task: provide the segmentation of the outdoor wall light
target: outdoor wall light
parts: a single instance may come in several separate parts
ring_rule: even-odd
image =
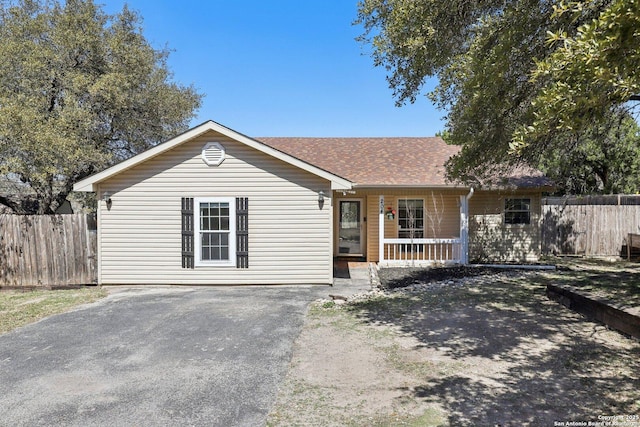
[[[322,189],[318,193],[318,201],[319,209],[322,210],[325,200],[325,194]]]
[[[111,198],[112,194],[110,192],[106,191],[105,191],[102,196],[102,200],[106,202],[107,204],[111,204],[112,202]]]

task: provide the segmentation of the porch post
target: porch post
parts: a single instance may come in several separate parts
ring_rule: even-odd
[[[460,262],[465,266],[468,262],[468,199],[466,195],[462,195],[460,198],[460,231],[461,247]]]
[[[385,205],[384,196],[380,194],[379,199],[379,230],[378,235],[379,257],[379,263],[382,263],[384,260],[384,213]]]
[[[465,265],[468,264],[469,252],[469,220],[468,222],[469,214],[469,199],[473,196],[475,188],[471,187],[467,195],[460,196],[460,237],[462,242],[461,255],[461,263]]]

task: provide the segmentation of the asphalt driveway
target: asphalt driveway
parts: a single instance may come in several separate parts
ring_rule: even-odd
[[[309,302],[328,293],[328,287],[281,287],[177,288],[131,288],[111,295],[105,299],[71,312],[55,316],[0,336],[0,425],[14,426],[57,425],[85,426],[89,425],[112,426],[194,425],[243,426],[263,425],[290,360],[293,341],[299,334]]]

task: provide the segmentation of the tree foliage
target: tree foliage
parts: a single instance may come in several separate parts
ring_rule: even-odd
[[[64,4],[54,1],[21,0],[16,2],[2,1],[0,12],[0,93],[0,177],[5,183],[17,183],[18,194],[0,193],[0,203],[17,213],[51,213],[62,204],[77,180],[140,152],[186,129],[202,98],[195,89],[174,83],[166,62],[169,51],[154,49],[142,35],[141,18],[126,7],[117,15],[107,15],[90,0],[67,0]]]
[[[636,193],[640,187],[640,128],[635,120],[627,113],[623,111],[609,116],[609,121],[591,127],[581,135],[581,143],[573,143],[574,150],[557,149],[548,151],[541,161],[539,166],[556,184],[558,194],[631,193]]]
[[[522,125],[514,135],[513,148],[520,150],[547,137],[548,129],[571,132],[582,132],[591,128],[594,122],[606,123],[612,108],[622,105],[635,95],[640,93],[640,0],[615,0],[603,9],[596,19],[579,26],[572,37],[565,31],[548,32],[548,44],[557,48],[548,56],[537,62],[532,72],[532,79],[543,81],[544,85],[531,104],[535,110],[532,122]],[[552,18],[557,19],[563,16],[570,16],[572,20],[579,19],[585,6],[582,1],[562,2],[554,8]]]
[[[627,114],[621,107],[638,88],[639,42],[637,0],[546,1],[540,0],[453,0],[446,2],[435,0],[364,0],[359,3],[358,24],[365,26],[360,42],[371,46],[375,66],[385,66],[389,73],[388,80],[399,105],[416,100],[427,77],[437,76],[440,84],[428,96],[446,112],[448,140],[464,148],[447,165],[449,177],[466,181],[499,175],[506,167],[523,163],[536,167],[544,166],[549,157],[569,157],[573,151],[593,151],[594,135],[609,135],[606,145],[617,144],[616,133],[603,132],[602,128],[621,121]]]

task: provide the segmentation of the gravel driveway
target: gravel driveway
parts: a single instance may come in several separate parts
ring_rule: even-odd
[[[264,425],[266,416],[274,400],[278,385],[286,373],[293,341],[299,334],[308,303],[326,291],[326,287],[236,287],[232,288],[129,288],[113,293],[105,299],[71,312],[55,316],[0,336],[0,425],[23,426],[45,425],[106,426],[137,425],[190,425],[243,426]]]

